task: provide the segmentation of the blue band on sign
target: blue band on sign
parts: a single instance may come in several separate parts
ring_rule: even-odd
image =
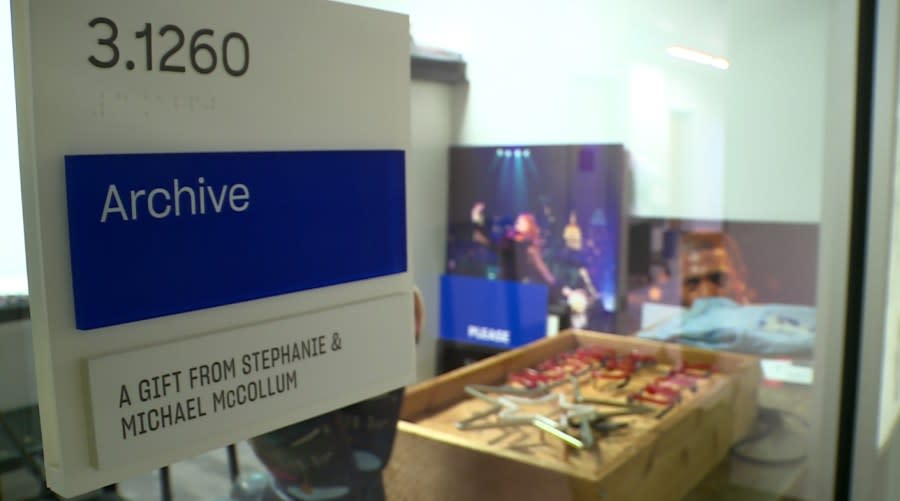
[[[548,289],[545,285],[530,284],[453,275],[443,275],[441,279],[441,337],[448,340],[506,348],[518,347],[545,337],[548,311]]]
[[[77,329],[91,329],[404,272],[407,268],[405,209],[404,151],[338,151],[91,155],[66,156],[65,165],[75,317]]]

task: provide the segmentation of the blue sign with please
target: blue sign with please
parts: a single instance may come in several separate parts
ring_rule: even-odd
[[[453,275],[443,275],[441,281],[441,337],[450,340],[506,348],[518,347],[546,336],[546,326],[548,311],[548,290],[547,286]]]
[[[404,272],[407,268],[405,208],[404,151],[389,150],[366,151],[246,152],[66,156],[65,167],[71,261],[76,328],[91,329]]]

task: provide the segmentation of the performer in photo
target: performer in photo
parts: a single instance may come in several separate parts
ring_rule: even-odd
[[[533,214],[529,213],[522,213],[517,216],[512,231],[508,232],[500,246],[501,260],[501,276],[511,280],[517,280],[529,283],[537,283],[553,287],[556,283],[556,279],[550,271],[543,257],[542,241],[540,235],[540,228]]]
[[[546,285],[551,288],[551,296],[557,281],[544,260],[540,226],[532,213],[522,213],[518,214],[511,228],[507,229],[498,241],[493,237],[486,224],[485,205],[482,201],[473,206],[471,217],[474,228],[472,236],[474,241],[497,253],[499,264],[499,279],[505,280]]]
[[[679,255],[681,274],[681,301],[683,306],[690,307],[697,298],[718,297],[728,298],[740,304],[749,303],[752,299],[752,292],[746,282],[746,272],[739,249],[734,241],[725,232],[691,232],[682,236]]]
[[[581,253],[583,246],[583,238],[581,229],[577,222],[577,217],[574,211],[571,211],[568,222],[563,231],[563,241],[564,239],[566,249],[574,253]]]
[[[746,283],[746,272],[738,247],[729,236],[721,232],[695,232],[682,235],[680,250],[681,282],[681,301],[686,310],[638,332],[638,336],[662,341],[683,343],[707,349],[731,351],[767,356],[810,357],[813,351],[816,320],[816,309],[810,306],[773,303],[755,303],[753,291]]]

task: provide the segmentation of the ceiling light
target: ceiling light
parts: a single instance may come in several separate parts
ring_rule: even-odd
[[[670,56],[696,63],[714,67],[718,69],[725,70],[730,67],[730,63],[726,58],[712,55],[698,50],[677,46],[673,46],[666,49],[666,51]]]

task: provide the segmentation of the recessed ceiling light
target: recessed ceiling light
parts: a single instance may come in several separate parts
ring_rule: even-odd
[[[730,67],[730,62],[725,57],[715,56],[705,52],[693,49],[677,46],[673,46],[666,49],[666,51],[670,56],[696,63],[711,66],[718,69],[725,70]]]

